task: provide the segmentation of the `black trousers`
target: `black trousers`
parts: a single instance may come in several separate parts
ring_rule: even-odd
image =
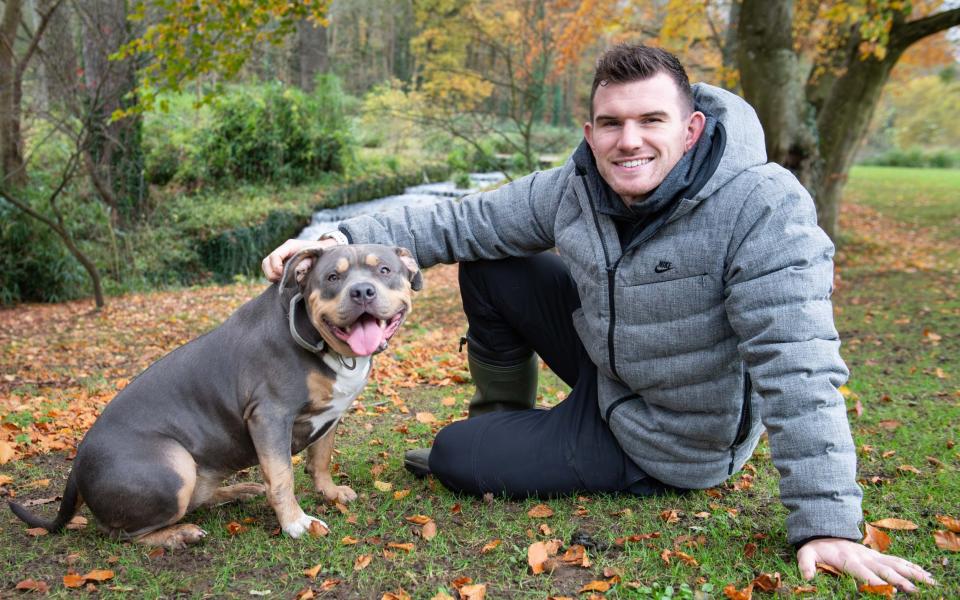
[[[514,356],[518,348],[531,348],[572,389],[568,397],[550,410],[528,410],[490,413],[450,424],[438,433],[429,458],[430,471],[447,487],[454,491],[480,495],[489,492],[515,497],[549,497],[579,492],[625,492],[641,495],[657,494],[671,488],[647,476],[622,450],[600,414],[597,395],[597,369],[588,356],[574,328],[571,316],[581,303],[568,271],[557,255],[546,253],[528,258],[513,258],[460,264],[459,277],[464,311],[469,322],[469,336],[485,349]]]

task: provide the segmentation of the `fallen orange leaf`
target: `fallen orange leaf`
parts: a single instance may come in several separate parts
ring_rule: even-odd
[[[354,545],[359,543],[359,539],[355,538],[351,536],[344,536],[341,540],[341,544],[344,545]]]
[[[677,510],[665,510],[659,513],[660,518],[669,524],[675,523],[679,521],[679,514]]]
[[[941,515],[937,515],[936,519],[942,524],[950,531],[956,533],[960,533],[960,519],[955,518],[950,516]]]
[[[897,518],[887,518],[870,523],[875,527],[892,530],[914,530],[919,527],[911,521]]]
[[[49,587],[47,583],[41,580],[26,579],[17,583],[15,590],[16,589],[20,591],[36,591],[45,594],[49,592]]]
[[[843,575],[841,571],[834,567],[826,563],[818,562],[815,565],[818,571],[840,577]]]
[[[92,570],[83,576],[86,581],[94,581],[101,582],[109,580],[114,578],[114,571],[110,570]]]
[[[816,593],[818,589],[814,586],[810,585],[804,585],[800,586],[793,587],[793,593],[798,595],[803,594]]]
[[[364,569],[369,566],[372,560],[372,554],[363,554],[358,556],[354,564],[354,570],[357,571]]]
[[[554,515],[553,509],[548,506],[544,504],[539,504],[531,508],[527,513],[529,517],[534,518],[548,518]]]
[[[416,546],[412,543],[403,543],[391,542],[387,544],[387,548],[392,548],[396,549],[401,550],[408,553],[413,551]]]
[[[406,489],[402,490],[394,491],[394,500],[401,500],[407,496],[411,493],[411,489]]]
[[[460,596],[461,600],[482,600],[485,598],[486,588],[486,584],[475,584],[471,585],[467,585],[463,586],[457,590]]]
[[[723,591],[729,600],[751,600],[752,596],[753,584],[751,584],[739,591],[732,583],[724,587]]]
[[[321,563],[307,569],[304,569],[303,574],[307,577],[314,580],[319,573],[322,567]]]
[[[861,543],[879,552],[886,552],[890,545],[891,541],[887,534],[868,523],[865,526],[865,536]]]
[[[433,520],[431,517],[424,515],[415,515],[408,517],[404,517],[406,521],[418,525],[424,525],[429,522]]]
[[[425,540],[429,541],[436,537],[437,533],[437,524],[432,520],[422,526],[421,536]]]
[[[767,573],[763,573],[757,577],[752,581],[752,585],[764,592],[772,592],[778,590],[782,585],[782,580],[779,571],[772,574]]]
[[[70,588],[78,588],[83,586],[86,581],[84,577],[76,573],[69,573],[63,576],[62,580],[65,587]]]
[[[382,492],[387,492],[391,491],[393,487],[391,483],[378,480],[375,480],[373,484],[376,489]]]
[[[332,589],[338,585],[342,583],[342,580],[334,578],[328,578],[323,581],[320,585],[320,591],[328,591]]]
[[[5,441],[0,441],[0,466],[7,463],[14,458],[15,454],[14,446]]]
[[[234,536],[246,531],[248,528],[235,521],[231,521],[225,526],[229,535]]]
[[[411,597],[408,593],[401,589],[400,589],[395,592],[386,592],[381,596],[381,600],[411,600]]]
[[[309,588],[304,588],[298,592],[295,596],[295,600],[312,600],[315,596],[313,590]]]
[[[415,416],[416,420],[421,423],[428,424],[433,423],[437,421],[436,417],[430,412],[417,412]]]
[[[873,585],[863,584],[858,587],[860,592],[873,595],[880,595],[889,598],[893,598],[896,589],[891,585],[887,584],[881,585]]]
[[[960,535],[951,531],[937,530],[933,535],[937,546],[941,549],[956,552],[960,551]]]
[[[912,465],[906,464],[898,467],[897,470],[901,472],[907,472],[915,474],[922,474],[921,470]]]
[[[481,549],[481,554],[485,554],[490,552],[497,548],[501,543],[501,539],[496,539],[484,545]]]
[[[589,582],[579,589],[577,593],[598,592],[604,593],[610,590],[611,585],[609,582],[600,580],[595,580]]]
[[[323,524],[319,521],[313,520],[307,530],[307,531],[310,536],[315,539],[327,536],[331,531]]]
[[[464,586],[472,583],[472,578],[465,576],[460,576],[451,581],[451,586],[457,589]]]

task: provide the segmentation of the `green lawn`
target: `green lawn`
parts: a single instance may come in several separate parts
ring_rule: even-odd
[[[600,495],[546,501],[555,515],[536,519],[526,514],[538,501],[516,502],[453,496],[433,480],[415,480],[401,468],[404,450],[429,444],[437,425],[415,419],[416,412],[430,412],[441,422],[461,415],[471,387],[454,379],[434,385],[371,389],[363,397],[368,411],[349,414],[338,440],[340,478],[362,494],[346,513],[318,504],[301,472],[297,477],[302,505],[327,521],[333,530],[327,538],[293,540],[273,534],[277,521],[262,499],[206,509],[189,518],[211,533],[202,544],[179,553],[150,556],[143,548],[106,539],[93,526],[56,536],[28,537],[12,515],[0,519],[0,564],[4,564],[0,595],[7,595],[24,578],[44,580],[55,597],[90,594],[64,588],[61,577],[69,571],[113,570],[116,577],[97,586],[103,597],[292,597],[308,587],[319,598],[380,598],[386,591],[429,599],[442,592],[455,597],[453,580],[462,576],[486,585],[487,598],[575,597],[583,585],[615,570],[620,580],[604,595],[609,598],[723,598],[726,584],[742,588],[761,573],[781,573],[783,596],[844,598],[857,596],[855,581],[819,575],[815,594],[800,595],[794,550],[785,542],[784,515],[767,446],[762,443],[747,472],[734,474],[729,485],[714,491],[647,499]],[[959,555],[935,547],[936,515],[960,516],[960,441],[957,426],[960,421],[960,257],[949,242],[960,238],[960,172],[866,167],[853,169],[847,196],[864,208],[855,214],[871,223],[846,222],[841,242],[835,303],[844,356],[851,369],[849,396],[852,428],[859,449],[867,521],[891,517],[913,520],[918,530],[890,532],[891,550],[931,570],[942,585],[921,590],[920,597],[960,598]],[[18,499],[49,497],[60,490],[70,463],[60,453],[4,464],[0,474],[12,477]],[[527,548],[534,542],[557,538],[568,546],[573,538],[589,541],[590,568],[562,567],[550,574],[532,575],[527,565]],[[454,331],[462,326],[454,289],[445,288],[424,296],[404,334],[410,339],[427,338],[439,322]],[[438,535],[430,541],[418,537],[419,528],[404,519],[425,514],[437,523]],[[442,376],[452,355],[440,354],[418,367],[425,378]],[[550,404],[563,395],[563,386],[548,375],[541,380],[542,403]],[[646,539],[618,544],[617,538],[654,533]],[[674,554],[666,564],[664,550],[684,551],[695,563]],[[231,536],[227,524],[243,523],[247,530]],[[392,408],[397,395],[407,404],[408,414]],[[308,579],[303,570],[320,564],[317,579]],[[368,567],[354,570],[363,555],[373,556]],[[50,478],[50,486],[31,488],[27,483]],[[397,346],[392,357],[416,361]],[[412,543],[410,553],[389,543]],[[501,542],[489,552],[481,550],[494,539]],[[663,511],[677,511],[675,520],[662,517]],[[323,581],[341,581],[324,592]],[[35,509],[50,515],[53,504]]]

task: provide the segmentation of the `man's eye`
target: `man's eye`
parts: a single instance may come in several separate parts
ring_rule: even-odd
[[[379,270],[380,273],[385,275],[391,273],[391,271],[389,267],[385,266],[381,266]]]

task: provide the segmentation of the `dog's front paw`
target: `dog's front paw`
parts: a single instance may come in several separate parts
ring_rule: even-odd
[[[357,494],[353,489],[348,486],[343,486],[329,485],[317,489],[325,498],[329,502],[349,503],[357,499]]]
[[[292,538],[300,538],[304,533],[308,532],[312,523],[316,522],[323,526],[325,529],[329,530],[329,528],[325,522],[320,519],[307,515],[304,513],[297,519],[282,526],[283,531]]]

